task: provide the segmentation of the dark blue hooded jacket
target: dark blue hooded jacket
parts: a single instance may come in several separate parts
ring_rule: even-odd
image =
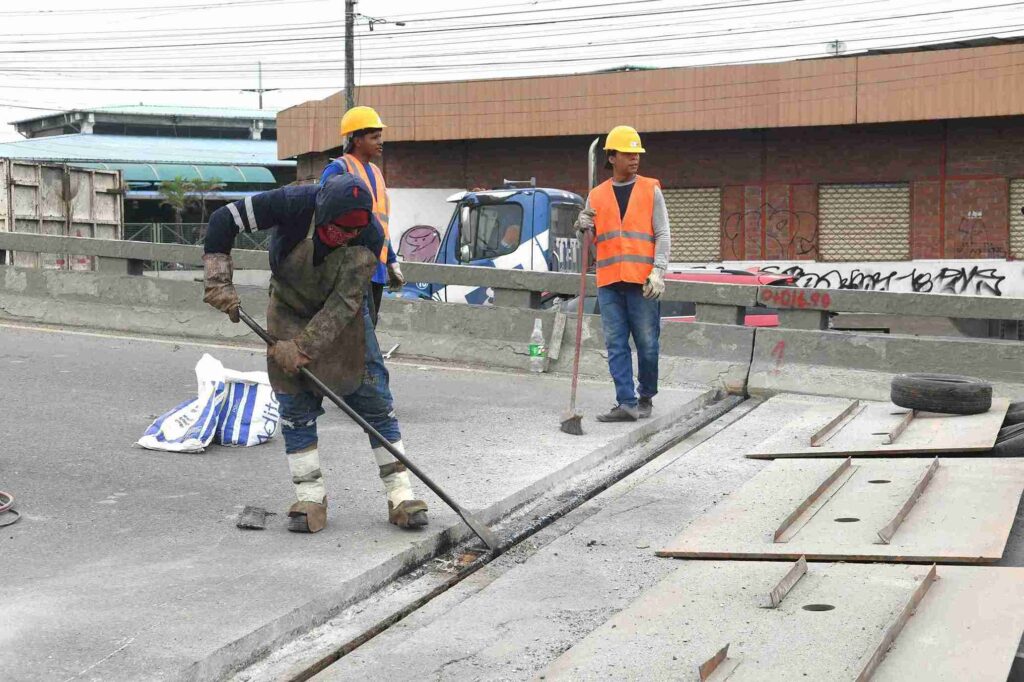
[[[327,223],[348,211],[362,209],[372,213],[372,197],[364,182],[356,176],[347,174],[332,177],[321,185],[303,185],[289,186],[257,194],[219,208],[211,214],[204,244],[205,253],[230,253],[236,235],[242,231],[252,232],[276,228],[271,237],[269,255],[271,270],[277,275],[281,263],[308,234],[311,221],[315,213],[317,226]],[[384,244],[383,230],[376,218],[371,218],[371,224],[354,239],[348,243],[347,248],[360,246],[368,248],[374,255],[379,254]],[[314,231],[314,265],[319,265],[330,250],[322,244]]]

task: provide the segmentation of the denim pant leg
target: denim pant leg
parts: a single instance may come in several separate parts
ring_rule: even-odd
[[[609,369],[616,389],[616,403],[635,407],[638,403],[634,385],[632,366],[632,354],[629,344],[629,316],[627,306],[627,298],[620,283],[597,288],[603,331],[607,348]]]
[[[286,454],[299,452],[313,446],[318,444],[316,419],[323,414],[322,403],[323,399],[309,392],[304,392],[296,394],[278,394],[282,424],[282,433],[284,438]]]
[[[345,402],[391,443],[401,441],[401,434],[399,424],[394,412],[393,399],[389,386],[389,374],[384,362],[375,333],[368,306],[364,304],[363,313],[365,332],[366,358],[363,382],[357,390],[344,397]],[[370,436],[371,449],[383,445]]]
[[[660,316],[660,300],[646,300],[642,294],[642,285],[632,285],[627,295],[627,304],[630,330],[637,353],[638,375],[638,389],[640,398],[650,398],[658,393],[658,383],[661,321]]]

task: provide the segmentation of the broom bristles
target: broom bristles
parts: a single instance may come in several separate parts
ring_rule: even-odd
[[[571,435],[583,435],[583,431],[581,422],[583,414],[574,414],[562,420],[561,425],[561,431]]]

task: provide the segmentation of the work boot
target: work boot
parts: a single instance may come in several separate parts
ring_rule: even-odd
[[[379,467],[379,474],[384,483],[387,498],[389,522],[403,529],[416,529],[427,525],[427,505],[423,500],[415,499],[411,484],[410,476],[405,466],[399,462],[384,448],[374,448],[374,455]],[[400,452],[404,453],[404,444],[399,441],[393,444]]]
[[[326,496],[321,503],[302,501],[295,502],[290,508],[288,512],[289,521],[288,530],[292,532],[315,533],[326,527],[327,501]]]
[[[307,449],[287,455],[289,467],[296,490],[297,500],[288,511],[289,521],[288,529],[293,532],[315,533],[323,529],[326,524],[327,503],[317,447],[313,445]]]
[[[636,421],[639,417],[639,411],[637,407],[619,404],[615,406],[607,413],[598,415],[596,419],[601,422],[629,422]]]
[[[651,417],[653,406],[652,398],[648,397],[644,398],[639,398],[638,411],[639,418],[644,419]]]

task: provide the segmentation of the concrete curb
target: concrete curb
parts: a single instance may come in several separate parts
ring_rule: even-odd
[[[452,546],[474,537],[468,527],[460,523],[439,531],[421,542],[345,583],[343,587],[324,594],[255,630],[184,669],[176,679],[194,682],[225,678],[326,622],[348,607]],[[487,525],[495,524],[521,506],[538,497],[546,491],[615,458],[686,416],[713,401],[718,392],[712,389],[670,412],[646,421],[625,435],[476,513]]]

